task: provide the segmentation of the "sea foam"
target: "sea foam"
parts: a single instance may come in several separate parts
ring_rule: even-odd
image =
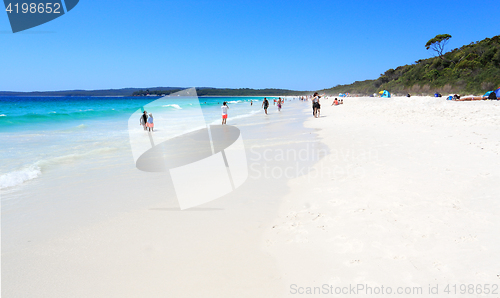
[[[20,185],[27,181],[32,180],[38,177],[42,174],[40,167],[36,165],[32,165],[28,167],[21,170],[11,172],[0,176],[0,189],[3,189]]]
[[[86,152],[78,153],[73,153],[48,159],[40,160],[29,166],[23,168],[0,176],[0,190],[21,185],[26,182],[37,178],[42,175],[42,169],[45,170],[55,166],[59,166],[92,156],[104,154],[119,150],[115,147],[103,147]]]
[[[179,105],[175,104],[167,104],[169,105],[164,105],[161,107],[172,107],[176,109],[182,109]]]

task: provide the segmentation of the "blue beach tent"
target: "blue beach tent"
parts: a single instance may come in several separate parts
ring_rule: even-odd
[[[379,94],[381,94],[381,98],[390,98],[391,96],[391,94],[386,90],[382,90],[384,91],[380,91]]]
[[[498,99],[495,92],[493,91],[490,91],[486,92],[483,96],[483,98],[492,99]]]
[[[499,88],[493,92],[496,94],[498,100],[499,97],[500,99],[500,88]]]

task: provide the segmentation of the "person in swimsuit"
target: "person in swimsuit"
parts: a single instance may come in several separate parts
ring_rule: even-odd
[[[267,98],[264,98],[264,100],[262,106],[264,108],[265,112],[266,116],[267,114],[267,110],[269,106],[269,102],[268,102]]]
[[[147,126],[149,129],[149,131],[153,131],[154,127],[153,117],[152,113],[149,113],[149,116],[147,120]]]
[[[142,125],[143,126],[145,131],[147,130],[147,126],[146,125],[148,117],[147,113],[148,112],[144,111],[140,118],[140,125]]]
[[[222,114],[222,125],[227,124],[226,122],[227,120],[228,115],[227,112],[229,107],[228,107],[226,102],[223,102],[223,105],[221,106]]]
[[[280,97],[278,100],[278,105],[277,103],[278,107],[278,111],[280,111],[282,106],[282,100]]]
[[[316,91],[313,96],[312,100],[313,116],[317,118],[319,117],[320,113],[320,103],[319,99],[323,96],[320,96]]]
[[[338,98],[335,98],[333,104],[332,102],[332,106],[335,105],[339,105],[339,103],[337,99]]]

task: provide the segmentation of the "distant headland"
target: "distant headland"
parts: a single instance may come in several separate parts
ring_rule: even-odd
[[[75,90],[53,91],[16,92],[14,91],[0,91],[0,96],[104,96],[118,96],[122,97],[133,96],[165,96],[187,88],[181,87],[152,87],[150,88],[129,88],[115,89],[93,90]],[[299,91],[284,89],[277,89],[271,88],[261,89],[239,88],[240,89],[222,88],[201,87],[196,88],[198,96],[285,96],[309,94],[311,91]]]

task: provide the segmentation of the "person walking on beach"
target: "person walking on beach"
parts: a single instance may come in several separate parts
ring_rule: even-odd
[[[228,115],[227,112],[229,107],[228,107],[226,102],[223,102],[223,105],[221,106],[222,114],[222,125],[227,124],[226,122],[227,120]]]
[[[278,111],[280,111],[282,106],[282,100],[280,97],[278,100]]]
[[[264,97],[264,100],[262,106],[264,108],[265,112],[266,116],[267,114],[267,110],[269,106],[269,102],[266,97],[265,99]]]
[[[149,113],[149,116],[147,120],[147,127],[148,127],[150,132],[153,131],[154,127],[154,121],[152,113]]]
[[[140,118],[140,125],[142,125],[145,131],[147,130],[147,126],[146,125],[148,117],[147,113],[148,112],[144,111]]]
[[[319,100],[321,97],[316,91],[313,96],[312,100],[313,116],[316,118],[318,118],[320,114],[320,102]]]

